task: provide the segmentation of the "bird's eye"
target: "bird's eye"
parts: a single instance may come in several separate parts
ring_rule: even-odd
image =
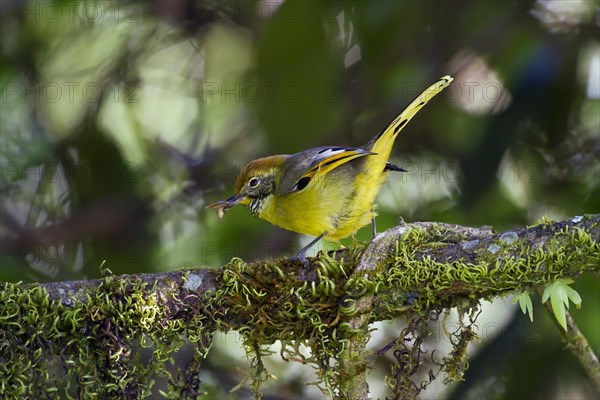
[[[256,178],[251,178],[248,183],[251,188],[253,188],[257,186],[259,182],[260,181]]]

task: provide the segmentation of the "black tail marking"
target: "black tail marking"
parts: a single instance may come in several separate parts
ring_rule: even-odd
[[[384,172],[387,171],[395,171],[404,172],[408,172],[408,171],[402,168],[388,162],[386,162],[386,164],[384,168]]]

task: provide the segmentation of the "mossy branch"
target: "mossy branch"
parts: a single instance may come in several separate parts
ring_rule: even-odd
[[[556,317],[552,309],[551,302],[547,301],[545,304],[549,315],[556,325],[561,336],[564,342],[578,360],[597,393],[600,394],[600,363],[598,357],[589,344],[586,338],[573,319],[569,311],[565,310],[566,324],[567,330],[564,329]],[[541,290],[538,290],[538,295],[542,295]]]
[[[282,357],[317,365],[322,391],[341,398],[367,398],[366,375],[368,368],[364,346],[368,337],[368,323],[403,316],[416,316],[422,320],[430,313],[456,306],[475,319],[477,301],[531,289],[564,277],[576,277],[585,272],[600,272],[600,214],[556,222],[546,222],[498,235],[488,228],[468,228],[454,225],[431,223],[402,224],[381,234],[367,246],[359,245],[312,259],[309,268],[285,259],[248,263],[236,258],[220,269],[192,269],[165,273],[116,276],[109,275],[99,280],[37,284],[0,284],[0,394],[23,395],[62,390],[73,396],[98,392],[125,398],[142,397],[152,392],[152,376],[167,375],[170,396],[193,397],[198,393],[200,363],[210,346],[210,339],[215,331],[238,330],[259,354],[262,346],[282,340]],[[174,376],[164,365],[172,353],[183,345],[182,335],[196,345],[196,355],[187,368]],[[466,345],[461,342],[446,365],[464,365]],[[139,366],[140,349],[150,346],[153,350],[152,362]],[[258,371],[252,378],[257,397],[259,382],[266,379],[264,371]],[[300,354],[299,343],[305,343],[312,349],[311,355]],[[468,325],[459,334],[468,340],[474,337]],[[78,389],[56,385],[64,380],[78,384]],[[461,370],[444,370],[450,376],[460,378]],[[58,361],[67,365],[66,372],[53,367]]]

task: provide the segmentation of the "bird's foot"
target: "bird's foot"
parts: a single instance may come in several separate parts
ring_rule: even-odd
[[[305,267],[307,267],[309,265],[309,261],[306,257],[305,255],[305,251],[300,251],[299,253],[294,256],[288,258],[289,261],[294,262],[300,261],[304,266]]]

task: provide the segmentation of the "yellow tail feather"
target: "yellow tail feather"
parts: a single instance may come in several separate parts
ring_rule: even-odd
[[[424,91],[399,114],[382,133],[372,140],[375,141],[369,151],[380,154],[387,160],[395,139],[398,134],[406,125],[419,111],[424,105],[445,88],[453,81],[452,77],[446,75],[430,86]]]

